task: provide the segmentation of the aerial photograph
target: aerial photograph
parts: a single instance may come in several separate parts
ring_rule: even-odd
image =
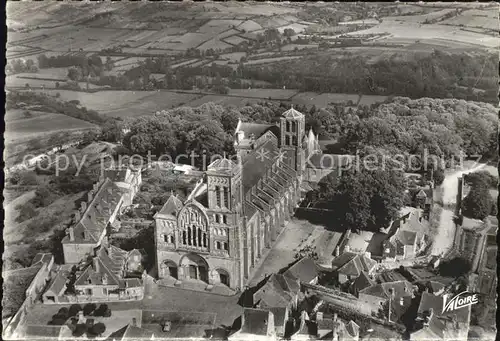
[[[110,1],[6,1],[7,34],[5,76],[2,296],[2,338],[6,340],[187,340],[473,341],[496,340],[497,275],[500,7],[496,2],[420,2]]]

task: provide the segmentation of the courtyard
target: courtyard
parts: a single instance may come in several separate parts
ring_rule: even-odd
[[[256,285],[268,275],[275,273],[287,266],[295,260],[294,256],[300,249],[306,246],[315,246],[318,254],[320,263],[330,266],[333,258],[333,252],[341,237],[341,233],[326,230],[323,225],[316,225],[304,220],[292,218],[278,237],[274,245],[263,258],[260,263],[256,267],[247,285],[251,287]]]

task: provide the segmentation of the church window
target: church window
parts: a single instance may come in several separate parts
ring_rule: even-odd
[[[187,236],[188,240],[188,245],[192,245],[192,236],[191,234],[192,232],[190,227],[188,227],[188,238]]]
[[[216,243],[216,249],[219,250],[221,249],[221,244],[218,240]]]
[[[193,224],[192,228],[192,232],[193,246],[197,246],[198,245],[197,242],[197,231],[195,226]]]
[[[221,205],[221,199],[220,195],[221,195],[220,191],[220,187],[218,186],[215,187],[216,200],[216,204],[219,208]]]
[[[169,236],[165,235],[164,236],[164,242],[168,243],[169,241]]]
[[[225,215],[223,215],[223,223],[226,224],[227,224],[227,216]]]
[[[292,145],[295,145],[293,146],[297,145],[297,138],[298,137],[294,136],[292,138]]]
[[[201,228],[198,228],[198,242],[197,244],[198,246],[202,246],[202,232]]]
[[[175,238],[172,234],[170,237],[170,243],[173,243],[171,244],[175,243]]]
[[[287,135],[285,137],[286,141],[285,139],[285,145],[290,145],[290,137],[291,136]]]
[[[296,126],[297,122],[293,121],[292,120],[291,126],[291,130],[292,132],[296,132]]]
[[[224,243],[224,250],[228,251],[228,243]]]
[[[186,231],[183,231],[182,235],[183,233],[183,244],[186,245],[187,244],[186,237]]]
[[[217,214],[215,214],[215,221],[216,223],[220,223],[220,216]]]
[[[203,233],[203,247],[207,247],[207,234],[205,233]]]
[[[229,197],[228,194],[228,188],[226,187],[223,188],[223,193],[224,207],[228,208],[229,206],[228,201]]]
[[[290,122],[288,121],[286,121],[286,131],[289,132],[290,130]]]

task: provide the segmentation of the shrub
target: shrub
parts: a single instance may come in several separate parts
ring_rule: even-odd
[[[105,317],[110,317],[111,315],[111,311],[108,306],[107,304],[101,304],[98,309],[95,310],[94,315],[94,316]]]
[[[88,332],[88,333],[92,335],[99,336],[103,334],[106,330],[106,328],[104,324],[100,322],[93,325]]]
[[[37,185],[38,183],[37,177],[35,172],[31,171],[27,172],[24,172],[20,174],[19,183],[19,185]]]
[[[88,303],[83,307],[83,311],[85,316],[91,315],[96,309],[96,304],[92,303]]]
[[[72,317],[72,316],[76,316],[79,311],[82,311],[82,307],[78,304],[74,304],[70,306],[68,313],[68,315]]]
[[[34,217],[38,214],[34,206],[31,202],[28,202],[23,205],[17,207],[15,207],[19,209],[19,214],[17,218],[14,220],[19,223],[23,222],[30,219]]]
[[[72,334],[75,337],[80,337],[84,335],[87,332],[88,328],[85,324],[77,324]]]
[[[68,308],[62,307],[64,308],[59,309],[58,313],[56,314],[62,317],[68,318],[69,316],[69,312]]]

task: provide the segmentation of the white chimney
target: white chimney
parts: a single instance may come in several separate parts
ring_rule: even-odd
[[[350,252],[350,246],[348,245],[346,245],[344,249],[345,252]]]
[[[322,321],[323,319],[323,312],[317,312],[316,315],[316,320],[318,321]]]
[[[371,252],[365,252],[365,256],[370,259],[371,259]]]
[[[75,240],[74,231],[73,227],[69,227],[68,230],[69,237],[70,241],[74,241]]]
[[[94,257],[93,259],[93,263],[94,271],[98,273],[100,271],[100,267],[99,262],[97,257]]]
[[[74,222],[77,223],[81,220],[81,214],[79,210],[76,210],[74,214]]]
[[[337,257],[340,255],[340,250],[339,246],[337,246],[335,247],[334,256]]]
[[[238,130],[237,135],[238,142],[240,142],[245,138],[244,134],[245,135],[243,131],[239,131]]]

